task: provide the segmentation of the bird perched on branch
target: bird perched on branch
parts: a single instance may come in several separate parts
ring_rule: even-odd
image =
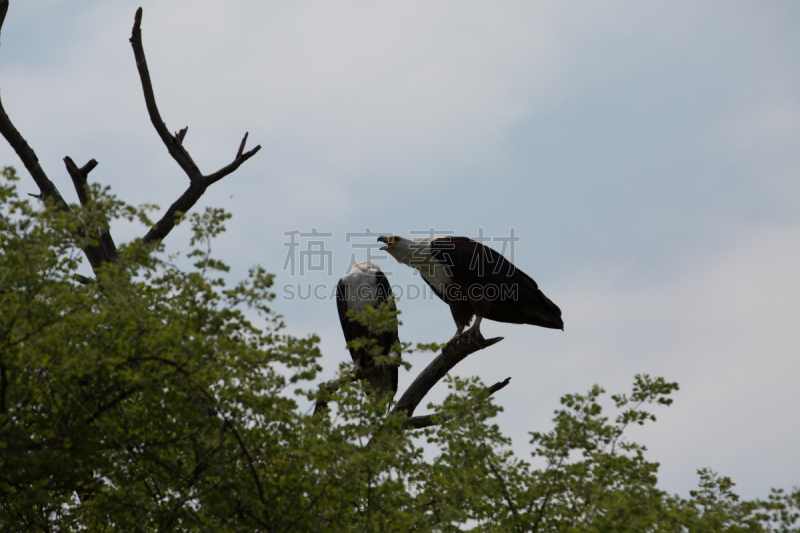
[[[564,326],[559,307],[544,295],[534,280],[493,249],[466,237],[426,237],[412,240],[397,236],[381,236],[376,240],[386,244],[380,249],[386,251],[399,262],[417,269],[436,295],[449,305],[457,330],[454,339],[462,334],[475,316],[474,326],[467,332],[472,339],[481,339],[480,325],[483,318],[500,322],[537,325],[543,327],[563,330]]]
[[[368,261],[363,261],[354,265],[347,274],[339,280],[336,291],[338,312],[345,339],[348,343],[360,338],[374,341],[373,346],[349,347],[352,360],[357,367],[368,369],[376,366],[373,355],[375,345],[380,348],[379,355],[398,358],[398,354],[392,351],[399,340],[396,320],[392,330],[374,333],[366,326],[347,316],[348,310],[362,310],[368,305],[374,308],[385,302],[389,302],[391,310],[395,310],[394,299],[388,279],[378,266]],[[367,378],[373,389],[381,394],[389,394],[393,397],[398,385],[398,367],[387,365],[384,371]]]

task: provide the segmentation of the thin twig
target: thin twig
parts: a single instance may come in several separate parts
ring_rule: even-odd
[[[501,485],[503,495],[508,507],[515,519],[515,529],[520,533],[522,533],[519,515],[508,490],[504,479],[494,466],[491,461],[488,462],[489,467]]]
[[[451,418],[441,413],[434,413],[434,414],[412,417],[408,417],[404,422],[404,429],[411,430],[416,429],[420,429],[440,424],[450,419]],[[487,397],[502,389],[510,383],[511,377],[497,383],[486,389],[487,393]]]

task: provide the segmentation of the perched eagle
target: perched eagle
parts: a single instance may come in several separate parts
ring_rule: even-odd
[[[347,317],[347,311],[351,309],[359,309],[367,305],[377,308],[379,304],[389,301],[392,309],[396,309],[390,285],[387,278],[378,266],[368,261],[363,261],[354,265],[347,274],[339,280],[336,291],[338,312],[344,336],[347,342],[360,338],[375,339],[380,347],[382,355],[389,356],[392,348],[398,340],[397,324],[392,331],[376,334],[369,331],[367,327]],[[373,389],[383,394],[389,394],[393,397],[398,385],[398,367],[389,367],[383,372],[367,378]],[[350,349],[350,353],[355,366],[363,368],[370,368],[374,366],[374,361],[366,348]]]
[[[494,250],[466,237],[427,237],[411,240],[397,236],[381,236],[377,240],[387,245],[380,249],[385,250],[399,262],[418,269],[423,279],[432,289],[435,294],[450,306],[451,312],[458,329],[454,338],[460,335],[475,315],[475,324],[468,332],[471,337],[481,339],[480,324],[483,318],[500,322],[537,325],[543,327],[563,330],[564,326],[560,309],[540,291],[535,281]]]

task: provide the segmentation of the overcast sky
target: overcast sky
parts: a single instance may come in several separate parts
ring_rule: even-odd
[[[80,166],[93,157],[101,163],[90,176],[131,204],[154,202],[166,208],[189,183],[149,123],[128,39],[137,5],[144,6],[143,37],[160,111],[172,132],[189,125],[185,145],[206,174],[230,162],[245,131],[262,152],[210,190],[196,207],[221,206],[235,215],[215,248],[239,279],[256,262],[278,274],[274,310],[284,314],[291,333],[321,335],[326,379],[347,355],[333,300],[285,298],[285,289],[316,287],[327,297],[352,258],[365,259],[365,250],[352,245],[375,240],[346,236],[367,230],[405,235],[430,228],[459,235],[518,236],[513,259],[564,312],[566,331],[484,322],[482,332],[507,340],[464,361],[456,371],[492,383],[512,375],[512,384],[495,397],[505,410],[497,420],[524,456],[529,431],[545,431],[563,393],[584,391],[597,382],[613,393],[627,391],[636,372],[680,382],[673,407],[657,409],[658,423],[629,432],[660,465],[660,487],[683,495],[696,484],[696,469],[706,466],[732,477],[743,497],[765,497],[770,487],[800,485],[800,179],[800,4],[793,2],[604,1],[472,3],[423,0],[392,3],[229,0],[120,1],[12,0],[0,46],[0,87],[5,108],[65,197],[77,201],[61,159],[69,154]],[[401,298],[401,339],[416,342],[446,341],[456,330],[448,309],[439,300]],[[285,271],[288,231],[331,233],[330,237],[297,240],[303,250],[319,239],[331,253],[331,271]],[[419,277],[389,257],[377,261],[398,287],[419,286]],[[121,223],[113,228],[118,243],[143,234],[146,229]],[[168,236],[168,250],[176,253],[189,244],[185,227]],[[433,356],[418,355],[409,374],[401,374],[401,390]],[[15,154],[3,143],[0,160],[27,175]],[[38,192],[30,177],[21,183],[22,192]],[[441,384],[430,397],[441,400],[445,391]]]

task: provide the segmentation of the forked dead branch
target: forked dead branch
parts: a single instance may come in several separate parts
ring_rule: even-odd
[[[232,173],[261,149],[260,145],[246,152],[244,150],[247,137],[246,132],[232,162],[211,174],[203,175],[182,143],[187,131],[187,127],[172,135],[162,119],[158,109],[142,43],[141,29],[142,9],[136,11],[132,34],[130,38],[149,116],[157,132],[171,155],[188,176],[190,183],[185,192],[170,206],[162,217],[148,232],[142,240],[146,243],[163,240],[175,226],[176,220],[192,208],[209,186]],[[41,193],[37,197],[43,200],[50,198],[62,210],[71,211],[69,206],[42,168],[34,151],[12,123],[3,106],[0,97],[0,131],[18,155],[38,186]],[[117,261],[117,250],[106,224],[91,235],[100,243],[96,246],[87,246],[83,250],[93,269],[99,268],[104,262],[113,263]],[[82,167],[78,167],[70,157],[64,157],[65,164],[82,206],[89,202],[87,185],[88,175],[98,164],[94,158]],[[0,30],[10,5],[8,0],[1,0],[0,5]]]
[[[248,133],[245,134],[231,163],[210,174],[203,174],[183,144],[188,126],[172,134],[164,122],[158,108],[142,42],[141,26],[143,11],[140,7],[136,12],[130,39],[148,113],[153,126],[172,157],[189,178],[189,187],[166,211],[161,218],[148,232],[142,240],[146,243],[163,240],[175,226],[177,220],[190,210],[210,186],[232,173],[261,149],[259,145],[245,152]],[[418,375],[391,410],[392,413],[406,413],[405,427],[409,429],[424,428],[435,424],[434,419],[441,420],[437,414],[414,416],[415,410],[431,389],[456,365],[472,353],[491,346],[500,341],[501,337],[477,341],[464,335],[454,339],[444,347],[439,355]],[[34,196],[44,201],[50,199],[59,209],[70,212],[71,208],[39,163],[37,155],[11,121],[0,98],[0,132],[15,151],[39,188],[40,194]],[[115,263],[119,254],[110,232],[108,221],[104,220],[100,227],[81,229],[81,236],[93,237],[97,241],[97,245],[87,245],[83,251],[93,269],[97,270],[105,263]],[[87,175],[99,165],[93,158],[80,168],[68,155],[63,159],[81,205],[86,206],[91,201]],[[362,380],[379,371],[380,366],[366,369],[357,369],[351,374],[321,385],[315,413],[326,408],[328,396],[348,382]],[[10,0],[0,0],[0,31],[8,10]],[[492,394],[509,384],[509,378],[488,388],[488,394]]]

